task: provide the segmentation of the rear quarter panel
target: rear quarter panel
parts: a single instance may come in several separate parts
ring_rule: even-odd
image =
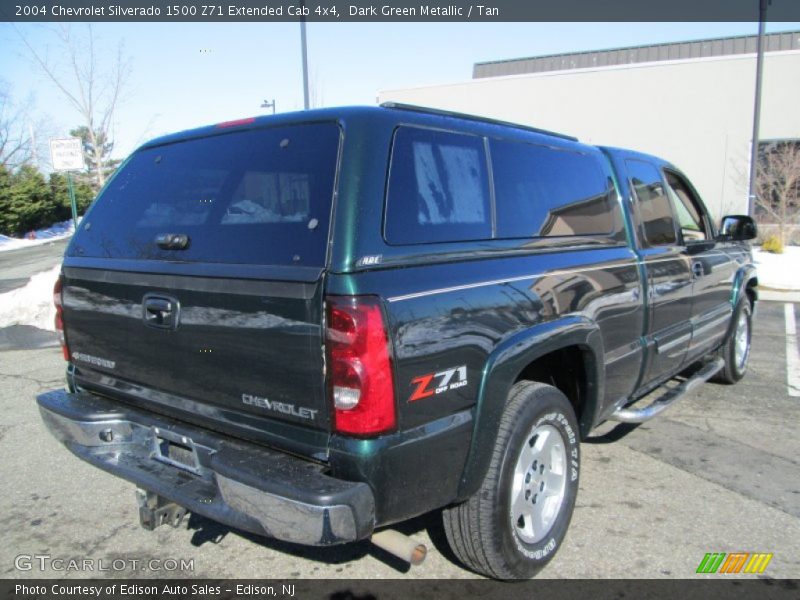
[[[431,463],[447,460],[449,470],[461,476],[448,478],[439,500],[445,504],[465,495],[482,475],[509,388],[530,360],[561,345],[584,343],[594,357],[595,371],[584,417],[586,431],[594,425],[605,403],[631,392],[642,366],[639,342],[643,322],[642,291],[636,259],[628,245],[623,214],[618,197],[613,204],[615,229],[607,238],[578,237],[503,240],[391,246],[383,238],[383,210],[392,134],[399,124],[449,129],[446,118],[388,112],[344,123],[345,141],[326,293],[378,295],[382,297],[392,349],[399,432],[414,432],[462,412],[472,415],[473,439],[436,447],[436,452],[446,451],[446,457],[429,455]],[[468,133],[486,136],[517,136],[525,141],[538,135],[479,123]],[[609,179],[614,179],[610,166],[598,150],[581,145],[582,152],[593,153]],[[575,143],[539,135],[541,143],[570,145]],[[421,482],[432,465],[414,464]],[[452,131],[464,131],[463,124],[453,124]],[[407,474],[406,485],[414,485],[413,474]]]

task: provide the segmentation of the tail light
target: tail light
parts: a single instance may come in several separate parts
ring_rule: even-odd
[[[380,302],[377,298],[368,296],[328,296],[327,301],[327,325],[329,388],[334,407],[334,428],[341,433],[369,437],[390,431],[396,427],[396,414],[393,382],[388,339]]]
[[[64,331],[63,316],[62,287],[62,277],[60,276],[56,281],[53,292],[53,299],[56,311],[55,318],[55,328],[58,335],[60,344],[62,349],[62,353],[65,360],[69,361],[70,355],[66,340]]]

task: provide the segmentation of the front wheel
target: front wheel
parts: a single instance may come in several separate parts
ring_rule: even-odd
[[[557,388],[541,383],[524,381],[516,384],[512,389],[502,417],[489,468],[480,489],[465,503],[443,510],[444,528],[451,547],[459,559],[468,567],[487,576],[500,579],[530,578],[551,560],[564,538],[571,518],[577,493],[579,474],[579,437],[575,414],[567,398]]]
[[[752,312],[750,303],[747,298],[743,296],[733,313],[733,329],[719,351],[719,356],[725,360],[724,368],[714,377],[714,381],[721,383],[733,384],[739,381],[745,374],[750,353],[752,330]]]

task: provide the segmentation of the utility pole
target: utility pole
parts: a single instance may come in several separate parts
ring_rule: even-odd
[[[301,44],[302,62],[303,78],[304,100],[304,109],[309,110],[309,92],[308,75],[307,52],[306,27],[306,20],[304,14],[301,13],[300,23],[301,29]],[[305,4],[302,0],[300,3],[303,13],[305,12]]]
[[[757,42],[757,58],[755,92],[753,124],[751,147],[748,199],[748,212],[749,216],[755,216],[755,193],[759,155],[759,134],[763,69],[764,47],[764,37],[767,7],[771,0],[759,0],[759,28]]]
[[[265,99],[261,105],[260,104],[261,108],[270,108],[272,109],[272,113],[274,116],[276,112],[276,108],[275,99],[274,99],[270,102]]]

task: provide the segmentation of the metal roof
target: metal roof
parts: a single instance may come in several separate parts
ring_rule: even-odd
[[[728,56],[742,54],[755,54],[758,36],[752,35],[640,46],[593,51],[570,53],[476,63],[473,70],[473,79],[481,78],[544,72],[663,61],[686,60],[705,57]],[[765,52],[792,50],[800,50],[800,31],[792,31],[768,34],[764,36]]]

